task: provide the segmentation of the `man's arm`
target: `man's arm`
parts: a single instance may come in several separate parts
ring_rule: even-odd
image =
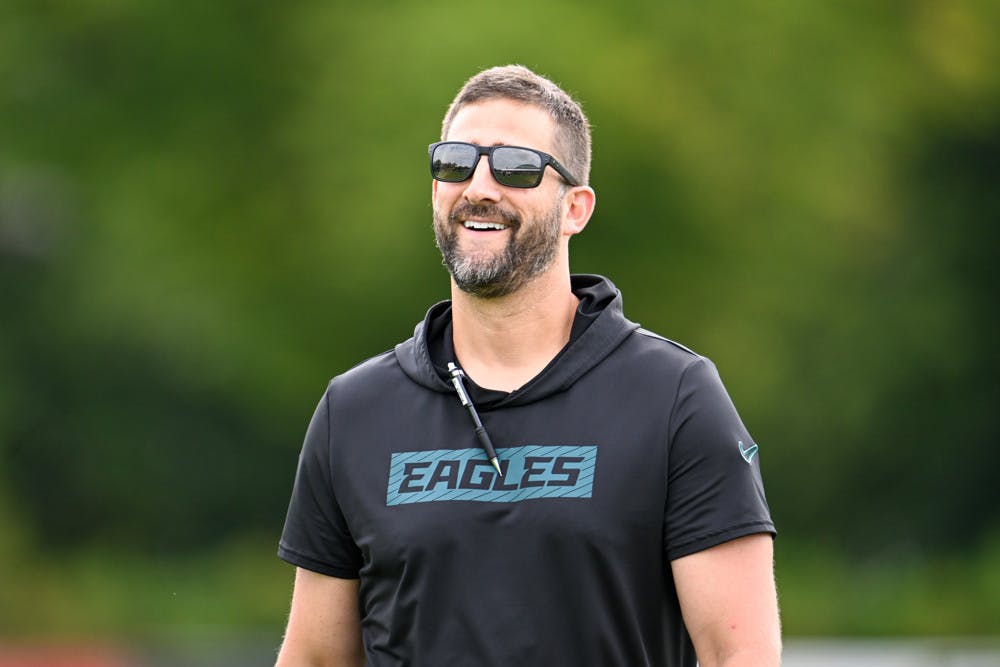
[[[682,613],[696,651],[701,667],[735,667],[740,666],[767,667],[780,665],[781,643],[779,615],[773,571],[773,540],[769,534],[757,534],[744,537],[674,560],[671,565]]]
[[[324,575],[297,567],[289,619],[283,643],[275,667],[363,667],[364,653],[361,637],[357,579],[341,579]]]

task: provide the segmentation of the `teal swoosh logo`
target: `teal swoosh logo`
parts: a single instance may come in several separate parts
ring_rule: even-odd
[[[755,444],[748,448],[744,448],[744,445],[742,441],[738,441],[738,446],[741,454],[747,463],[751,463],[753,457],[757,454],[758,450],[758,446]]]

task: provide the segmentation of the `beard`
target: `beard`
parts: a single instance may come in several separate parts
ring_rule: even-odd
[[[458,204],[447,217],[434,209],[434,225],[436,244],[442,254],[442,261],[458,287],[468,294],[482,298],[497,298],[513,293],[550,266],[557,254],[561,225],[561,200],[557,200],[551,210],[525,224],[519,216],[494,205]],[[502,250],[495,252],[463,253],[459,247],[458,220],[470,218],[500,219],[509,226],[509,240]]]

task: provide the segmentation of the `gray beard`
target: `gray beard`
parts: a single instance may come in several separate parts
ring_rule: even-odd
[[[560,216],[561,199],[557,201],[548,213],[525,224],[515,215],[495,206],[475,205],[458,205],[447,218],[434,210],[434,225],[436,244],[442,254],[442,261],[457,285],[463,292],[482,298],[497,298],[513,293],[550,266],[557,254],[561,223]],[[457,219],[471,217],[500,218],[511,227],[509,240],[504,249],[487,257],[463,255],[458,246]]]

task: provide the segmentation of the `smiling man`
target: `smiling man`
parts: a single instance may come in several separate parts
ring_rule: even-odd
[[[429,146],[435,238],[451,278],[451,299],[433,306],[407,342],[332,379],[308,428],[278,554],[297,568],[288,627],[278,659],[279,667],[361,665],[462,666],[766,666],[780,663],[780,632],[773,574],[772,525],[761,482],[759,449],[742,423],[710,361],[625,319],[618,290],[603,276],[569,274],[569,240],[584,229],[595,208],[595,193],[589,185],[590,128],[580,106],[554,83],[518,65],[482,71],[466,83],[445,115],[441,141]]]

